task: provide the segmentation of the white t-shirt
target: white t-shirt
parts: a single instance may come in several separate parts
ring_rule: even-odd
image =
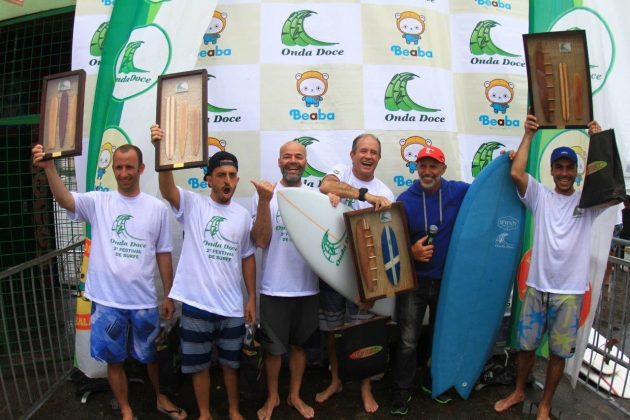
[[[568,197],[548,189],[538,182],[530,175],[524,197],[520,197],[525,206],[531,210],[534,216],[534,235],[531,260],[526,284],[540,291],[562,294],[582,294],[588,289],[588,277],[590,254],[590,237],[592,224],[595,218],[601,213],[603,209],[578,209],[581,192],[576,192]]]
[[[245,208],[233,201],[226,205],[215,202],[209,197],[190,192],[178,187],[180,195],[180,210],[172,208],[178,221],[183,225],[184,239],[180,258],[169,297],[206,311],[228,317],[242,317],[244,313],[243,293],[241,288],[242,270],[242,260],[255,252],[255,248],[250,238],[251,224],[251,216]]]
[[[75,213],[67,212],[71,220],[82,220],[91,224],[92,238],[85,293],[88,298],[100,304],[121,309],[141,309],[158,307],[154,278],[156,264],[156,253],[170,253],[172,249],[168,220],[168,211],[166,205],[158,199],[145,193],[132,197],[122,195],[116,191],[104,192],[72,193],[75,204]]]
[[[287,231],[280,214],[277,202],[277,192],[285,187],[278,181],[270,203],[271,225],[272,233],[269,246],[262,251],[262,269],[260,285],[260,293],[267,295],[289,297],[314,295],[318,293],[318,278],[295,247]],[[256,193],[253,197],[253,219],[255,223],[258,202],[258,197]]]
[[[381,181],[375,177],[371,180],[367,182],[359,179],[352,174],[352,168],[343,164],[337,164],[326,175],[333,175],[339,179],[339,180],[356,188],[367,188],[370,195],[384,196],[385,197],[394,203],[395,199],[393,192]],[[372,207],[372,204],[366,201],[360,201],[356,199],[341,198],[341,202],[356,210]]]

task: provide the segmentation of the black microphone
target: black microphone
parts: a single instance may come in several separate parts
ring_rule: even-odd
[[[429,230],[427,233],[427,238],[426,245],[431,245],[433,242],[433,240],[438,231],[438,227],[435,225],[431,225],[429,226]]]

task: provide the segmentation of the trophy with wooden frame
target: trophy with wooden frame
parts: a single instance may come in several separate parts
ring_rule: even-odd
[[[395,202],[390,208],[375,211],[373,207],[344,213],[344,218],[349,236],[349,240],[356,272],[361,301],[370,301],[408,291],[417,287],[417,282],[414,265],[409,251],[410,247],[406,216],[403,205]]]
[[[207,73],[205,69],[162,75],[158,77],[157,98],[157,115],[156,120],[163,130],[164,134],[163,139],[157,143],[155,170],[161,171],[194,167],[201,167],[207,164],[208,155],[207,144]]]
[[[586,128],[593,117],[590,71],[585,30],[571,30],[567,31],[530,34],[523,35],[531,108],[541,128]]]
[[[41,113],[42,119],[40,124],[39,143],[43,146],[44,152],[43,160],[80,155],[82,151],[82,130],[85,81],[85,70],[77,70],[46,76],[43,80],[41,107]]]

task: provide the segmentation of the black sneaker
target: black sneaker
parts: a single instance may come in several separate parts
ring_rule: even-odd
[[[394,416],[404,416],[408,414],[409,408],[409,404],[412,398],[408,390],[396,390],[394,393],[390,414]]]
[[[435,398],[433,398],[434,401],[439,403],[442,404],[447,404],[454,400],[448,391]]]

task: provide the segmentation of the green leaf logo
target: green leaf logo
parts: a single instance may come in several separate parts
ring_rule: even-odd
[[[204,235],[210,235],[211,239],[220,239],[224,241],[229,243],[236,244],[237,242],[231,240],[225,237],[220,230],[220,226],[223,221],[228,220],[224,217],[220,216],[213,216],[208,222],[204,231]]]
[[[473,158],[471,172],[472,170],[472,176],[475,177],[493,160],[492,156],[494,151],[499,148],[505,146],[498,142],[491,141],[491,142],[482,143],[476,152]]]
[[[90,42],[90,54],[93,56],[101,56],[103,51],[103,46],[107,31],[109,22],[102,22],[99,26],[93,35]]]
[[[327,42],[316,40],[306,33],[304,26],[304,20],[308,17],[317,13],[309,10],[299,10],[291,13],[283,25],[281,35],[282,44],[289,46],[301,46],[303,47],[308,45],[317,46],[329,46],[339,44],[335,42]]]
[[[146,73],[149,71],[138,68],[134,64],[134,56],[136,52],[145,41],[135,41],[127,44],[122,59],[119,70],[119,73],[129,74],[130,73]]]
[[[133,216],[126,214],[121,215],[117,216],[112,225],[111,229],[114,233],[119,239],[125,238],[139,241],[143,240],[128,233],[126,225],[129,220],[133,219]]]
[[[474,55],[480,55],[484,54],[491,55],[499,55],[509,57],[518,57],[518,54],[513,54],[503,50],[495,45],[490,35],[490,31],[494,27],[501,24],[492,20],[484,20],[486,21],[481,21],[477,24],[472,33],[470,39],[470,52]]]
[[[322,252],[325,258],[330,262],[339,265],[340,261],[343,256],[345,252],[347,239],[347,233],[345,230],[342,237],[336,242],[331,241],[329,238],[329,229],[324,234],[322,239],[321,246]]]
[[[409,97],[407,90],[407,82],[419,76],[409,72],[403,72],[395,75],[389,83],[386,89],[384,101],[385,108],[390,111],[409,111],[411,110],[423,112],[436,112],[441,110],[430,108],[417,104],[414,100]]]
[[[137,27],[130,33],[127,43],[120,51],[115,66],[116,71],[114,88],[112,94],[114,98],[123,101],[142,94],[146,92],[156,84],[159,76],[165,73],[169,66],[171,55],[171,43],[167,33],[159,25],[150,24],[145,26]]]

